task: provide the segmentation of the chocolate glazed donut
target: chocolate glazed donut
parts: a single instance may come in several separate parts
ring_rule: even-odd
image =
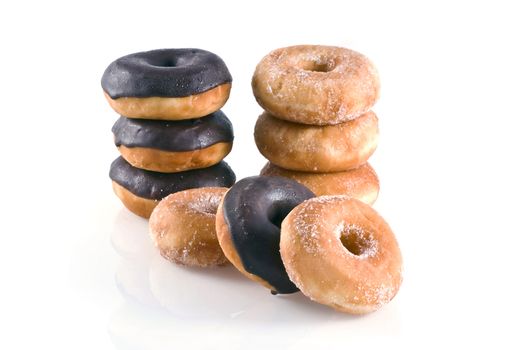
[[[122,97],[183,97],[204,92],[224,83],[232,82],[232,78],[222,59],[213,53],[199,49],[161,49],[136,53],[121,57],[110,64],[105,71],[101,81],[104,90],[113,100]]]
[[[217,111],[205,117],[196,119],[174,121],[135,119],[120,117],[112,128],[115,144],[125,160],[135,167],[158,172],[178,172],[192,169],[209,167],[221,161],[231,150],[234,136],[232,124],[222,111]]]
[[[282,221],[293,208],[305,200],[314,197],[313,193],[304,186],[290,179],[279,177],[254,176],[242,180],[237,183],[228,191],[219,207],[216,219],[216,225],[219,242],[227,258],[245,275],[271,289],[273,294],[279,293],[286,294],[298,291],[297,287],[289,279],[282,262],[279,251],[280,233],[280,226]]]
[[[111,165],[109,175],[113,183],[113,187],[114,191],[128,209],[137,215],[148,218],[159,201],[170,194],[191,188],[206,187],[231,187],[235,182],[235,174],[226,162],[222,161],[219,163],[208,168],[198,169],[176,173],[161,173],[144,170],[133,167],[126,161],[122,157],[118,157]]]
[[[101,84],[107,99],[112,108],[122,115],[133,118],[177,120],[201,117],[221,108],[229,96],[232,78],[223,60],[219,56],[204,50],[192,48],[188,49],[163,49],[136,53],[121,57],[110,64],[106,69],[101,80]]]
[[[234,138],[232,124],[222,111],[217,111],[202,118],[178,121],[165,121],[138,119],[133,119],[121,117],[117,120],[112,129],[115,139],[115,145],[117,146],[153,148],[161,150],[178,152],[204,149],[219,142],[232,142]]]

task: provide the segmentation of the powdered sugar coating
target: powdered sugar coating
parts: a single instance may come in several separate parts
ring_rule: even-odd
[[[199,196],[195,197],[194,200],[187,203],[187,207],[192,210],[202,213],[206,215],[210,215],[215,216],[217,209],[222,197],[212,193],[208,192],[204,192]]]
[[[401,257],[399,248],[392,231],[383,219],[369,206],[355,199],[345,196],[322,196],[307,200],[293,210],[282,223],[281,246],[281,255],[289,276],[305,295],[316,301],[350,313],[366,313],[376,310],[391,300],[397,292],[402,281],[401,270]]]
[[[307,45],[300,45],[275,50],[263,58],[257,67],[252,82],[254,94],[257,100],[262,107],[280,118],[305,124],[326,125],[336,124],[353,119],[369,110],[379,97],[379,80],[377,71],[371,62],[363,55],[348,49],[329,46]]]
[[[215,215],[220,202],[227,188],[198,188],[175,193],[163,199],[154,210],[149,220],[150,233],[153,241],[163,257],[177,263],[192,266],[211,266],[223,264],[227,261],[217,240],[215,225]]]
[[[353,120],[336,125],[318,126],[305,125],[280,119],[266,112],[260,115],[255,125],[254,136],[256,144],[260,152],[271,162],[283,168],[297,171],[316,172],[338,172],[357,168],[366,162],[377,148],[379,135],[378,118],[372,110]]]
[[[329,244],[333,244],[333,238],[340,242],[340,247],[345,253],[354,258],[359,259],[374,257],[378,251],[378,245],[377,241],[371,232],[366,230],[355,222],[346,222],[340,216],[336,225],[331,226],[330,222],[324,220],[325,212],[330,210],[326,204],[353,199],[345,195],[327,195],[310,199],[300,206],[296,214],[294,223],[296,231],[301,243],[307,252],[314,255],[324,253],[320,239],[324,238]],[[354,235],[361,250],[361,254],[353,254],[342,242],[341,238],[346,235]]]
[[[368,204],[372,205],[377,198],[379,191],[379,180],[373,168],[367,163],[353,170],[339,172],[317,173],[287,170],[269,162],[261,169],[260,175],[276,176],[281,176],[290,178],[308,187],[316,196],[333,195],[346,195],[360,200]]]
[[[346,223],[341,220],[334,230],[334,235],[337,236],[341,243],[342,247],[348,251],[352,255],[356,258],[362,259],[375,256],[378,250],[378,246],[377,241],[373,236],[371,232],[365,230],[356,224],[354,223]],[[354,247],[356,251],[355,252],[351,251],[352,249],[344,244],[342,240],[345,237],[349,237],[351,236],[355,236],[354,240],[354,244],[358,247]]]

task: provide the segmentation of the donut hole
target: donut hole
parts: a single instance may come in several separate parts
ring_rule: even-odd
[[[191,209],[197,212],[210,215],[216,215],[216,214],[220,199],[219,197],[212,196],[208,197],[202,197],[195,200],[189,202],[188,205]]]
[[[154,60],[155,61],[151,62],[151,66],[152,65],[156,67],[169,68],[178,66],[178,63],[176,59],[174,58],[166,58],[168,59]]]
[[[163,67],[175,67],[177,66],[176,62],[172,60],[168,60],[168,61],[161,62],[161,63],[156,66]]]
[[[370,233],[356,227],[348,227],[340,232],[340,241],[344,248],[350,253],[356,256],[363,257],[373,256],[376,251],[376,246],[375,241]]]
[[[284,220],[288,213],[288,211],[282,210],[281,206],[278,205],[278,203],[274,203],[271,207],[268,208],[267,217],[270,222],[277,227],[280,228],[281,226],[282,221]]]
[[[199,211],[206,214],[216,215],[218,205],[213,205],[212,203],[208,203],[210,204],[203,206],[198,209],[200,209]]]
[[[332,71],[335,68],[327,62],[319,61],[303,61],[300,68],[307,71],[318,72],[322,72],[324,73]]]

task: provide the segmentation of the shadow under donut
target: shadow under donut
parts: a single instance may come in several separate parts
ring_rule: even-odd
[[[313,343],[313,339],[327,331],[333,334],[343,333],[364,336],[363,329],[367,327],[373,328],[380,322],[385,322],[384,334],[398,332],[400,328],[399,315],[386,315],[399,311],[389,305],[377,313],[364,316],[353,316],[339,313],[328,307],[315,303],[300,293],[272,296],[268,290],[247,279],[231,265],[211,268],[193,268],[175,264],[162,258],[149,237],[147,221],[134,215],[122,207],[116,218],[111,235],[111,242],[120,259],[115,278],[118,289],[125,299],[123,304],[111,313],[108,331],[115,346],[119,349],[165,349],[177,339],[186,339],[186,345],[199,347],[205,344],[211,347],[229,344],[233,347],[244,345],[247,337],[257,336],[255,342],[287,345]]]

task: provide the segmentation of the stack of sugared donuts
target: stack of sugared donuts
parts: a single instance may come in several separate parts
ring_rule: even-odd
[[[235,181],[235,175],[227,163],[221,160],[231,151],[234,136],[231,122],[220,109],[229,97],[232,78],[223,60],[213,53],[198,49],[162,49],[127,55],[112,62],[104,72],[101,82],[106,98],[111,106],[120,116],[112,128],[115,144],[122,155],[111,164],[110,173],[114,191],[128,209],[137,215],[147,218],[161,199],[175,192],[198,187],[230,187]]]
[[[379,97],[379,81],[376,69],[364,55],[348,49],[328,46],[301,45],[274,50],[262,59],[256,68],[252,82],[253,92],[257,101],[265,110],[256,123],[254,135],[258,150],[270,161],[262,170],[260,175],[277,175],[291,178],[305,185],[316,195],[346,195],[370,204],[376,200],[379,190],[379,179],[367,161],[378,145],[378,117],[370,110]]]

